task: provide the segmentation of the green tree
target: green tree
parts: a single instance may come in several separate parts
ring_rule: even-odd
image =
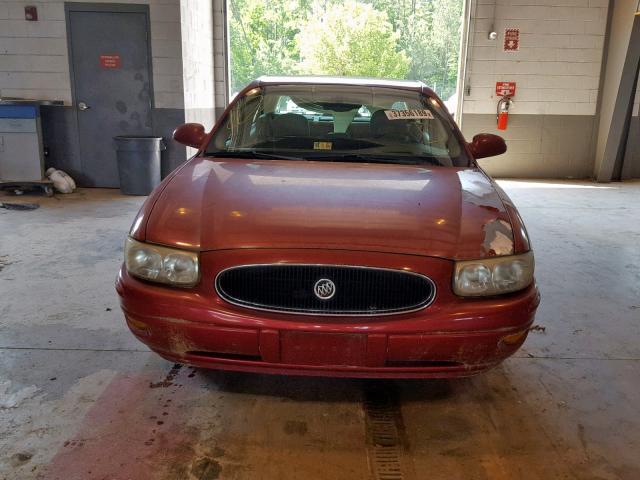
[[[434,88],[440,96],[446,99],[455,92],[458,69],[463,0],[365,0],[377,9],[386,12],[394,29],[399,35],[399,45],[411,60],[410,69],[405,78],[422,81]]]
[[[340,2],[328,5],[325,9],[318,5],[309,17],[307,23],[303,25],[297,37],[302,62],[300,70],[310,74],[377,77],[388,78],[404,78],[409,70],[409,60],[403,51],[398,49],[399,34],[393,31],[386,14],[375,9],[370,5],[351,0],[344,3]]]
[[[233,92],[240,90],[248,83],[261,75],[284,75],[296,73],[300,59],[295,37],[310,8],[310,0],[229,0],[228,6],[231,14],[229,20],[231,62],[231,83]]]
[[[422,73],[426,82],[434,87],[439,94],[445,99],[455,92],[458,72],[460,41],[462,22],[462,0],[438,0],[433,3],[432,27],[428,39],[429,49],[424,58],[424,63]]]
[[[237,91],[250,81],[263,74],[321,74],[402,78],[422,81],[431,86],[445,99],[455,92],[458,70],[460,38],[463,0],[349,0],[346,4],[339,0],[228,0],[230,15],[229,19],[232,91]]]

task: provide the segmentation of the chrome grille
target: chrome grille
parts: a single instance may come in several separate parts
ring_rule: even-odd
[[[428,306],[435,297],[435,285],[427,276],[405,271],[370,267],[352,266],[292,264],[269,264],[267,265],[247,265],[229,268],[218,274],[215,283],[216,290],[220,297],[233,304],[256,309],[306,314],[325,315],[385,315],[417,310]],[[331,280],[335,290],[330,298],[322,299],[317,284],[320,280]]]

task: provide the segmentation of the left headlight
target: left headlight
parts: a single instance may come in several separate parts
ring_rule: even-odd
[[[460,296],[485,296],[496,295],[518,291],[527,287],[533,282],[534,268],[534,260],[533,251],[519,255],[489,258],[478,260],[456,262],[453,283],[453,291]]]
[[[140,242],[128,237],[125,242],[124,252],[126,269],[133,276],[150,281],[185,287],[193,286],[199,282],[199,261],[197,253]]]

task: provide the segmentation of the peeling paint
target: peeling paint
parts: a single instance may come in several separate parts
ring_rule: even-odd
[[[194,349],[193,343],[189,340],[182,330],[178,329],[173,329],[169,335],[169,341],[170,345],[169,350],[173,353],[182,356],[187,352]]]
[[[504,206],[499,196],[490,180],[479,171],[469,170],[462,170],[457,173],[461,187],[462,195],[462,200],[469,203],[495,211],[504,211]]]
[[[500,219],[496,219],[487,223],[482,227],[485,235],[483,243],[483,248],[487,254],[496,256],[511,255],[514,253],[514,249],[513,234],[511,226],[508,222]]]

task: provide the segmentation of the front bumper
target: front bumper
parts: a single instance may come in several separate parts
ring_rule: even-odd
[[[450,278],[451,262],[439,259],[405,258],[396,255],[343,253],[339,262],[346,264],[365,264],[391,268],[411,268],[416,271],[436,273],[432,278],[438,285],[438,297],[433,305],[421,311],[384,317],[327,317],[263,312],[230,305],[218,297],[212,283],[204,281],[193,289],[176,289],[141,281],[128,275],[123,267],[115,284],[127,322],[134,335],[153,350],[171,361],[218,369],[282,374],[390,378],[416,378],[469,376],[491,368],[515,352],[524,341],[539,303],[539,294],[535,285],[515,294],[485,299],[462,299],[452,294],[449,282],[438,282],[437,278]],[[215,272],[229,265],[255,263],[257,252],[247,251],[235,254],[207,253],[201,259],[203,278],[215,278]],[[335,262],[335,255],[318,251],[314,256],[316,263]],[[308,260],[308,252],[288,252],[286,259],[293,262]],[[276,250],[268,254],[274,258],[282,258]]]

